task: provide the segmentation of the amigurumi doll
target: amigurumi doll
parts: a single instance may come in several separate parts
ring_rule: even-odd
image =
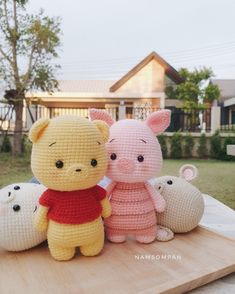
[[[188,232],[192,230],[197,226],[201,219],[204,211],[205,204],[201,192],[194,186],[189,182],[197,177],[197,169],[194,165],[186,164],[180,168],[179,173],[179,177],[169,176],[164,176],[151,180],[151,183],[156,190],[159,191],[164,198],[166,202],[166,208],[164,212],[158,216],[158,224],[167,228],[172,231],[172,238],[174,235],[174,233],[184,233]],[[157,236],[157,240],[161,240],[161,236]]]
[[[34,123],[30,130],[29,137],[33,144],[31,159],[31,164],[32,170],[36,178],[48,188],[41,197],[39,202],[40,204],[35,220],[35,225],[38,230],[47,230],[47,236],[49,249],[52,256],[57,260],[69,260],[74,256],[76,247],[80,247],[80,252],[86,256],[93,256],[99,254],[103,248],[104,240],[104,231],[103,222],[101,217],[108,217],[111,213],[111,207],[106,195],[106,191],[96,184],[104,177],[107,166],[107,156],[105,148],[105,143],[108,138],[108,125],[101,121],[96,121],[92,122],[87,119],[76,116],[61,116],[51,119],[41,119]]]
[[[162,155],[160,146],[155,135],[162,132],[169,126],[170,120],[170,110],[162,110],[150,114],[144,122],[131,119],[120,120],[114,123],[108,113],[101,110],[91,109],[90,112],[91,119],[100,119],[106,121],[110,126],[110,136],[106,148],[108,152],[109,160],[107,175],[112,181],[107,188],[107,192],[110,197],[112,208],[112,215],[105,220],[105,227],[107,238],[112,242],[117,243],[124,242],[129,234],[134,235],[136,240],[141,243],[151,243],[156,239],[157,227],[157,219],[155,211],[159,212],[163,212],[165,208],[165,201],[161,195],[147,181],[157,175],[161,168],[162,164]]]
[[[0,189],[0,247],[8,251],[20,251],[28,249],[38,245],[46,240],[46,232],[39,232],[34,228],[33,224],[34,216],[37,210],[39,198],[46,189],[43,185],[36,184],[30,183],[15,183]]]

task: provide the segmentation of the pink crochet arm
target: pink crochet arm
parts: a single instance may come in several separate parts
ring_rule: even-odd
[[[146,182],[145,185],[146,188],[153,202],[155,210],[160,213],[161,211],[162,213],[165,209],[166,203],[164,199],[161,194],[156,191],[152,186],[150,183]]]
[[[106,196],[109,200],[111,197],[112,191],[113,191],[116,185],[116,182],[113,182],[113,181],[109,183],[105,188],[105,189],[107,192]]]

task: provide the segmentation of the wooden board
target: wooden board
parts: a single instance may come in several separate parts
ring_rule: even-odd
[[[156,242],[148,245],[138,244],[133,239],[123,244],[112,244],[107,242],[103,253],[97,257],[90,257],[76,256],[71,262],[57,262],[52,259],[45,244],[31,250],[19,253],[11,253],[0,250],[0,293],[25,293],[55,293],[60,294],[79,293],[181,293],[198,287],[235,271],[235,240],[227,238],[206,229],[199,227],[189,234],[178,234],[174,240],[164,243]]]

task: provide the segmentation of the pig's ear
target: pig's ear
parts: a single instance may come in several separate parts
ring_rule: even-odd
[[[34,123],[30,129],[28,137],[32,143],[36,143],[36,142],[42,134],[45,128],[49,125],[49,121],[51,121],[47,118],[41,118]]]
[[[91,120],[100,120],[106,122],[110,127],[114,122],[114,121],[107,111],[98,109],[89,109],[89,115]]]
[[[171,112],[170,110],[159,110],[161,111],[156,111],[150,114],[147,118],[145,122],[150,129],[156,134],[159,134],[163,132],[169,125],[170,124]]]
[[[105,144],[108,140],[109,136],[109,126],[103,121],[99,120],[95,120],[93,121],[96,126],[101,134],[102,139]]]
[[[196,178],[198,173],[198,170],[194,165],[186,164],[181,167],[179,172],[179,176],[187,181],[191,181]]]

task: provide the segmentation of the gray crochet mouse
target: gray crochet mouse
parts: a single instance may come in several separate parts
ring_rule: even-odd
[[[197,226],[201,219],[204,211],[204,202],[203,197],[201,193],[196,187],[189,183],[191,181],[197,177],[197,168],[192,165],[186,164],[181,167],[179,173],[179,177],[169,176],[163,176],[152,180],[151,183],[158,192],[162,195],[166,202],[166,208],[164,212],[158,215],[158,223],[161,229],[159,231],[159,235],[157,235],[157,239],[161,241],[167,241],[173,238],[174,233],[184,233],[188,232],[192,230]]]

